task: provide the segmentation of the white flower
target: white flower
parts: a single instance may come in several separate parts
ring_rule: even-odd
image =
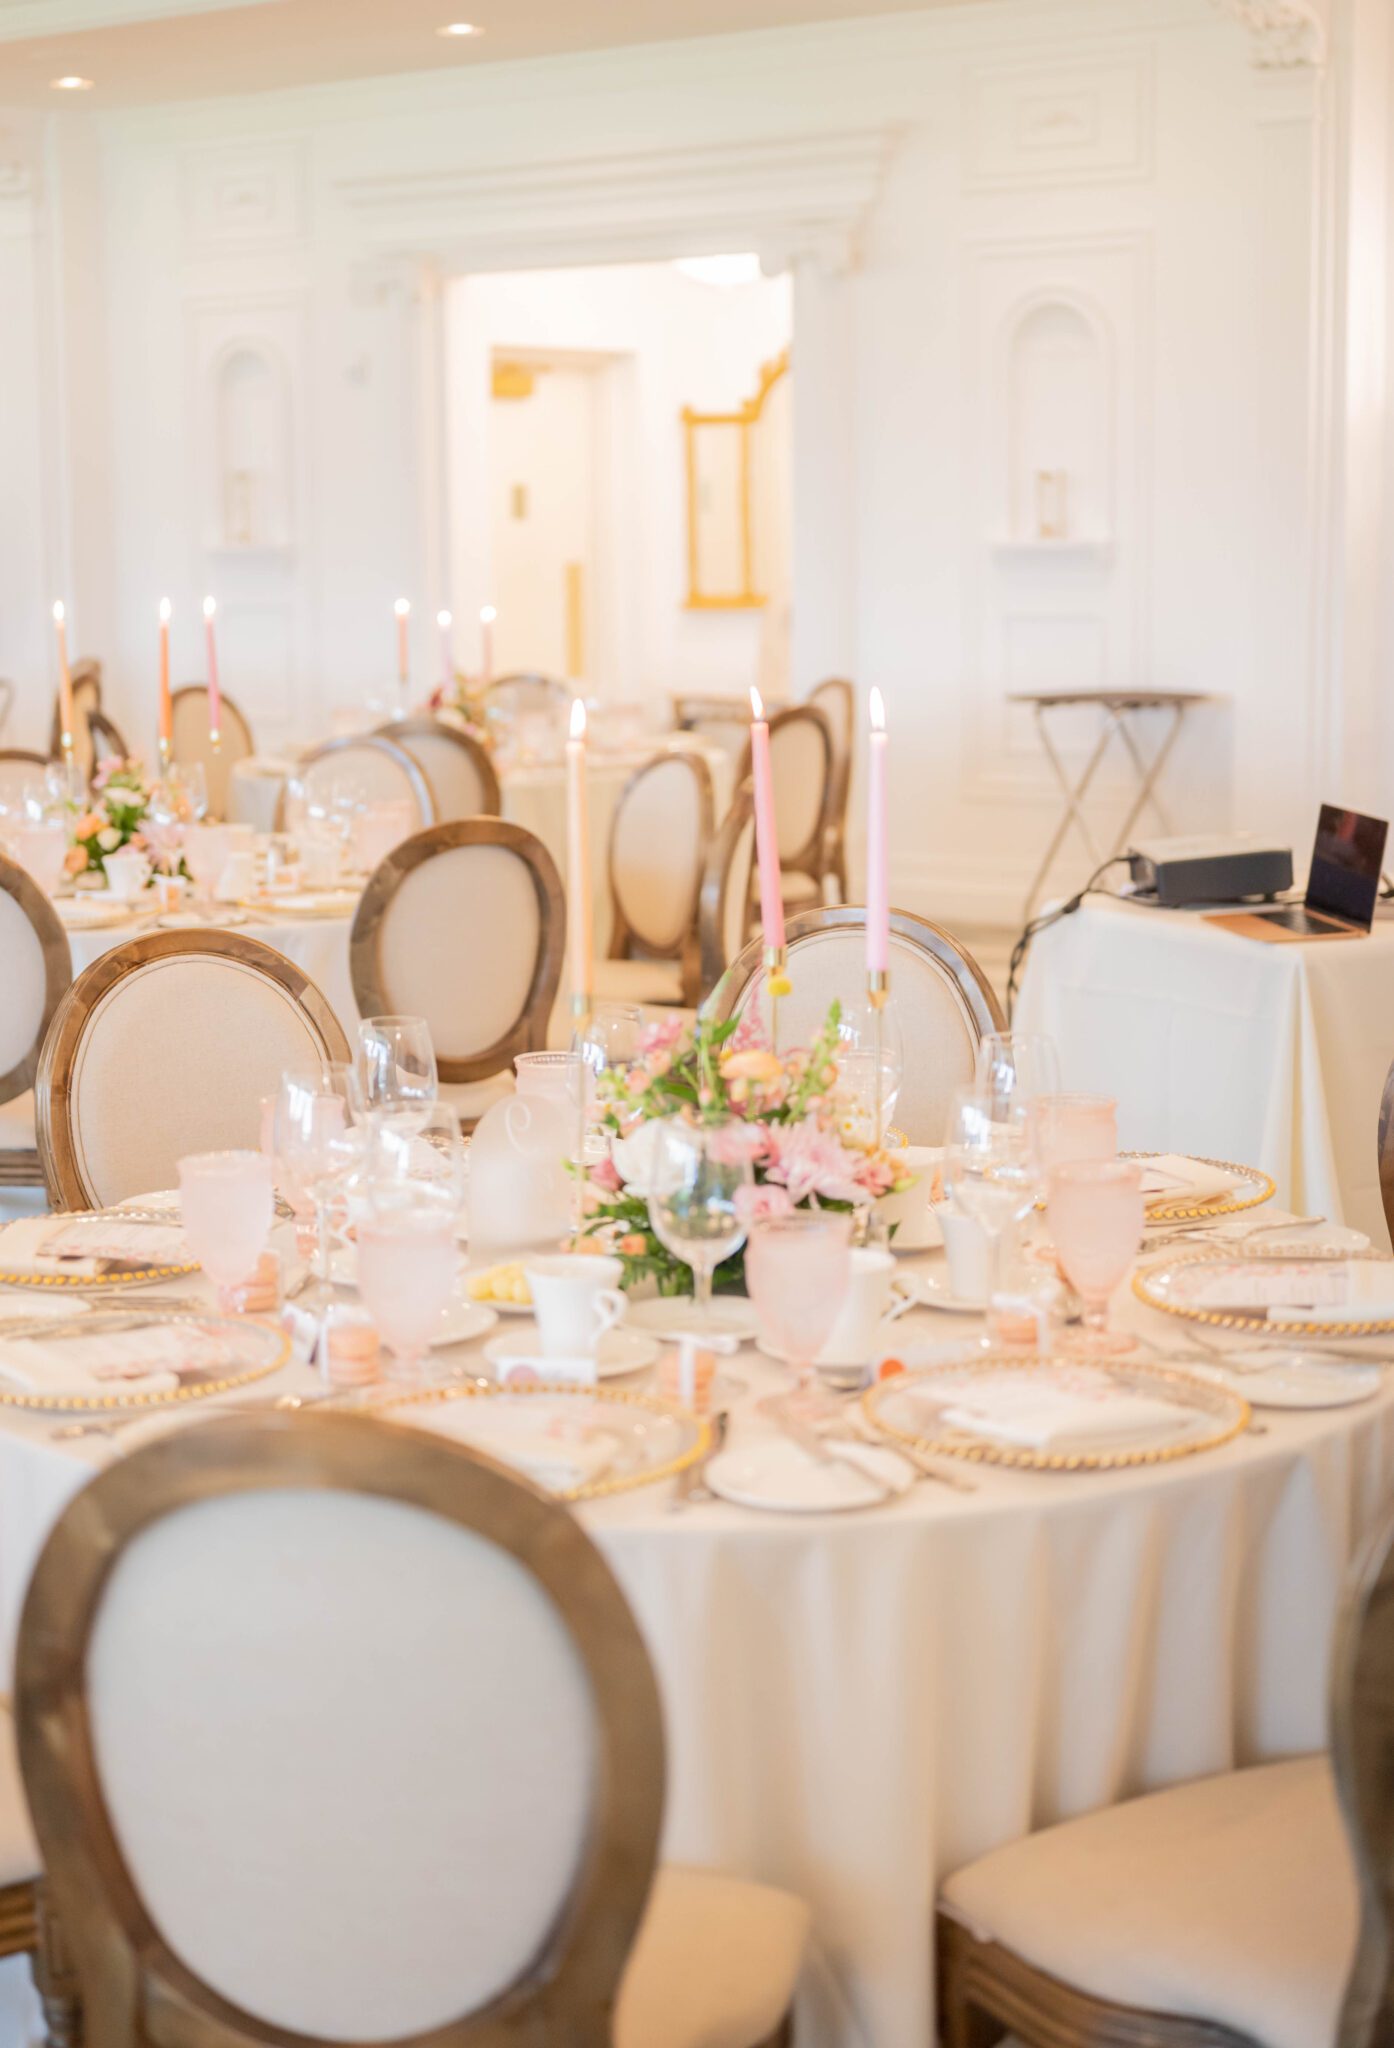
[[[108,827],[97,835],[99,848],[104,852],[113,852],[122,844],[122,834],[114,827]]]

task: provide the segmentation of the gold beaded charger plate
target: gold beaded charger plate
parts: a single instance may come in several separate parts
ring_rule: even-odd
[[[987,1355],[975,1362],[929,1366],[898,1374],[874,1384],[861,1398],[865,1415],[884,1436],[922,1453],[1039,1472],[1064,1473],[1116,1470],[1167,1463],[1219,1447],[1241,1433],[1250,1421],[1250,1406],[1234,1390],[1158,1364],[1080,1360],[1027,1360],[1005,1353]]]
[[[1374,1335],[1394,1331],[1394,1259],[1375,1250],[1357,1251],[1318,1244],[1282,1244],[1226,1252],[1214,1246],[1181,1252],[1139,1267],[1133,1278],[1133,1291],[1150,1309],[1212,1327],[1263,1331],[1285,1337]]]
[[[1273,1179],[1261,1169],[1189,1154],[1199,1165],[1231,1174],[1237,1183],[1232,1189],[1203,1198],[1190,1199],[1179,1193],[1175,1196],[1159,1195],[1145,1202],[1147,1223],[1166,1222],[1229,1215],[1262,1205],[1273,1197],[1276,1191]],[[1143,1163],[1166,1155],[1150,1152],[1125,1152],[1119,1156]]]
[[[711,1431],[708,1421],[648,1393],[604,1387],[571,1387],[549,1382],[500,1389],[484,1382],[466,1382],[393,1393],[371,1404],[372,1414],[438,1432],[513,1467],[563,1501],[580,1501],[625,1492],[673,1477],[701,1458],[709,1447]]]
[[[274,1374],[291,1359],[290,1338],[274,1322],[217,1314],[133,1309],[129,1311],[96,1311],[72,1321],[46,1322],[29,1331],[12,1327],[0,1340],[0,1406],[28,1410],[98,1412],[171,1408],[222,1396]]]

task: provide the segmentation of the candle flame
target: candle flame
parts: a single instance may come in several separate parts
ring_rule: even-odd
[[[482,606],[479,617],[482,624],[489,625],[497,619],[497,610],[492,604]]]
[[[162,598],[159,607],[159,617],[162,624],[168,624],[171,617],[172,608],[169,598]]]
[[[216,611],[216,601],[211,594],[204,598],[202,607],[204,619],[212,620]]]
[[[436,625],[443,630],[449,628],[452,623],[452,613],[448,610],[442,610],[437,613]]]
[[[65,607],[62,601],[56,601],[52,608],[52,616],[56,624],[63,624],[65,617]]]
[[[765,715],[762,697],[757,687],[751,684],[749,692],[752,713],[752,717],[757,721],[763,721]]]
[[[403,597],[395,601],[394,610],[396,617],[403,620],[410,614],[411,606],[409,601]]]
[[[578,697],[573,700],[570,717],[570,737],[574,740],[584,740],[586,732],[586,710],[584,700]]]
[[[873,684],[869,696],[869,715],[872,729],[878,732],[884,732],[886,728],[884,705],[881,690]]]

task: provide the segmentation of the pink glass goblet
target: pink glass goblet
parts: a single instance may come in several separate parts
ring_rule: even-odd
[[[1117,1156],[1117,1106],[1115,1098],[1102,1095],[1071,1093],[1040,1095],[1031,1106],[1036,1128],[1036,1153],[1043,1175],[1057,1165],[1079,1160],[1111,1160]]]
[[[751,1223],[745,1253],[746,1283],[764,1339],[795,1369],[797,1386],[804,1391],[814,1384],[813,1362],[831,1332],[849,1283],[852,1217],[847,1212],[811,1210],[758,1219]]]
[[[448,1204],[433,1200],[395,1200],[359,1223],[357,1234],[358,1292],[393,1355],[389,1377],[408,1384],[420,1384],[424,1376],[423,1359],[454,1291],[458,1262],[454,1214]]]
[[[217,1289],[219,1309],[232,1313],[238,1305],[238,1292],[253,1276],[269,1237],[274,1214],[271,1163],[259,1152],[236,1150],[186,1156],[178,1164],[183,1232],[191,1252]]]
[[[1137,1255],[1143,1232],[1144,1214],[1140,1165],[1132,1160],[1074,1160],[1055,1165],[1048,1177],[1047,1221],[1059,1264],[1082,1302],[1084,1330],[1069,1347],[1101,1356],[1133,1349],[1136,1339],[1108,1328],[1108,1302]]]

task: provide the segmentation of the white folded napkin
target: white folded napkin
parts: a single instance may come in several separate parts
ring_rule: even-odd
[[[189,1372],[208,1373],[234,1371],[239,1361],[230,1339],[186,1325],[158,1323],[70,1336],[0,1339],[0,1384],[28,1393],[91,1398],[129,1393],[148,1394],[172,1391]]]
[[[1143,1162],[1142,1188],[1147,1206],[1169,1205],[1178,1201],[1200,1202],[1232,1192],[1243,1180],[1231,1171],[1184,1155],[1164,1154]]]
[[[1302,1322],[1317,1314],[1328,1320],[1394,1320],[1394,1261],[1283,1261],[1248,1263],[1218,1270],[1212,1278],[1204,1279],[1187,1295],[1188,1304],[1217,1312],[1265,1312],[1270,1322]]]
[[[942,1420],[951,1426],[1001,1442],[1036,1449],[1049,1449],[1064,1444],[1095,1449],[1125,1443],[1144,1443],[1176,1434],[1182,1418],[1177,1408],[1161,1400],[1101,1383],[1098,1392],[1006,1380],[974,1389],[942,1413]]]

